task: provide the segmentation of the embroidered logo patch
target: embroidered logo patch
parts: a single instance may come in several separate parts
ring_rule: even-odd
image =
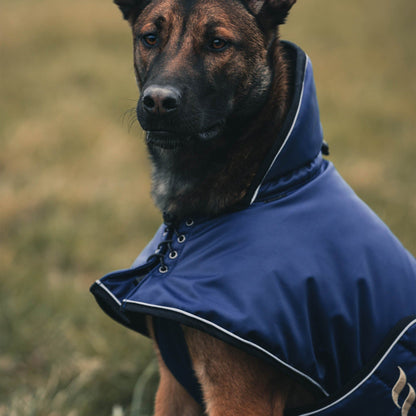
[[[399,377],[397,381],[392,390],[392,397],[393,401],[397,407],[397,408],[401,409],[401,416],[407,416],[410,409],[415,402],[416,398],[416,394],[415,390],[411,384],[407,383],[407,377],[405,373],[401,367],[397,367],[399,371]],[[407,384],[408,389],[408,393],[406,398],[400,406],[399,402],[399,397],[405,388]]]

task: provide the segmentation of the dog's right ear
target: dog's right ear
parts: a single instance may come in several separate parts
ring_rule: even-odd
[[[135,19],[145,7],[149,4],[151,0],[114,0],[114,3],[118,5],[123,15],[124,19],[125,19],[132,23]]]
[[[249,7],[257,17],[259,21],[261,21],[265,27],[271,28],[284,23],[292,6],[293,6],[296,0],[246,0]]]

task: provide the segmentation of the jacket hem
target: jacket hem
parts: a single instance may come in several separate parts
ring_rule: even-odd
[[[279,368],[283,372],[287,374],[311,391],[317,394],[321,397],[328,397],[329,393],[316,381],[311,377],[285,362],[278,357],[262,347],[233,333],[222,327],[210,321],[180,309],[169,307],[133,301],[125,299],[123,303],[126,315],[130,312],[135,313],[145,314],[166,319],[170,319],[187,326],[200,330],[248,353],[264,360]]]

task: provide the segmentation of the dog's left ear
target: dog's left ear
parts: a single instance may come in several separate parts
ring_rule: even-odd
[[[260,22],[266,27],[271,28],[275,27],[284,23],[288,15],[291,8],[297,0],[247,0],[248,5],[257,17]]]

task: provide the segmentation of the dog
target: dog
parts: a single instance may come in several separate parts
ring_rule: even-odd
[[[321,158],[328,150],[322,136],[309,58],[295,46],[280,40],[279,31],[296,0],[115,0],[132,30],[134,45],[134,70],[141,95],[137,105],[137,118],[146,134],[146,142],[153,168],[152,195],[164,218],[164,224],[131,268],[104,277],[91,288],[102,308],[121,324],[152,337],[158,355],[160,378],[155,404],[155,416],[214,416],[306,414],[328,415],[363,414],[392,415],[399,407],[405,415],[415,402],[410,390],[405,402],[400,395],[406,383],[398,368],[409,378],[416,376],[415,366],[406,365],[416,357],[409,352],[389,366],[383,361],[372,361],[416,335],[415,261],[335,173],[333,167]],[[368,295],[367,268],[372,276],[399,269],[402,283],[380,294]],[[352,394],[374,386],[373,375],[385,368],[388,398],[375,403],[362,393],[358,399]],[[379,316],[372,321],[374,305],[385,305],[387,295],[394,296],[394,303],[407,306],[396,309],[384,306]],[[374,260],[369,247],[395,258],[394,262]],[[352,289],[357,292],[345,308],[343,295]],[[267,293],[274,293],[272,302],[264,300]],[[317,238],[316,222],[323,224]],[[254,317],[260,308],[266,316]],[[356,376],[357,382],[345,390]],[[324,276],[318,284],[316,275]],[[391,342],[382,346],[387,337]]]

